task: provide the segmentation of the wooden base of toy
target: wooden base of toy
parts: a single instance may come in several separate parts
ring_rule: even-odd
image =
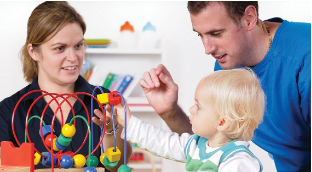
[[[64,169],[54,168],[54,172],[83,172],[85,168],[86,167],[81,167],[83,168],[76,168]],[[48,169],[40,169],[34,171],[36,172],[51,172],[51,169],[47,168]],[[98,171],[96,172],[103,172],[105,171],[104,168],[99,167],[95,169]]]
[[[0,165],[0,172],[28,172],[30,171],[30,167],[24,167],[10,166]],[[83,172],[85,168],[85,167],[81,168],[77,168],[63,169],[56,168],[55,167],[54,172]],[[51,172],[51,169],[47,168],[48,169],[38,169],[34,171],[36,172]],[[99,167],[95,169],[98,171],[96,172],[103,172],[105,171],[104,168]]]
[[[26,172],[30,171],[30,167],[24,167],[10,166],[0,165],[0,171],[3,172],[24,172],[28,171]]]

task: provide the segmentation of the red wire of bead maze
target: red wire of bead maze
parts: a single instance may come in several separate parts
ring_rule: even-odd
[[[51,125],[51,133],[53,133],[53,129],[55,117],[58,110],[59,109],[60,109],[62,121],[61,119],[61,127],[63,127],[63,115],[61,107],[61,106],[65,100],[69,105],[72,111],[74,118],[75,114],[73,108],[69,102],[67,100],[68,98],[73,97],[77,99],[83,106],[85,108],[88,120],[89,126],[90,124],[90,119],[88,111],[85,105],[76,95],[82,94],[87,95],[96,100],[99,105],[102,104],[94,96],[88,93],[83,92],[79,92],[71,94],[63,94],[49,93],[45,91],[41,90],[34,90],[30,92],[29,92],[20,98],[15,107],[12,116],[12,120],[11,122],[13,134],[16,141],[19,146],[19,148],[14,148],[15,152],[20,152],[21,153],[26,151],[28,155],[27,156],[25,156],[30,158],[26,158],[31,160],[32,164],[30,164],[31,172],[35,171],[34,170],[34,153],[33,155],[34,150],[43,157],[47,158],[39,152],[34,146],[30,139],[28,131],[28,123],[27,125],[29,114],[31,110],[31,109],[38,100],[43,97],[47,95],[51,96],[52,98],[48,104],[46,106],[43,112],[42,113],[40,123],[40,128],[41,138],[46,148],[51,154],[52,161],[54,156],[52,148],[53,144],[51,141],[51,149],[49,149],[44,140],[42,130],[42,125],[43,117],[47,108],[50,104],[51,102],[55,101],[59,105],[58,106],[53,116],[52,122]],[[23,143],[22,146],[19,142],[15,133],[14,126],[14,118],[16,110],[20,102],[28,95],[35,92],[40,92],[44,93],[44,94],[37,98],[32,104],[28,110],[26,118],[26,124],[25,126],[27,138],[29,141],[29,143]],[[93,154],[98,148],[102,142],[105,133],[106,127],[106,125],[104,125],[103,132],[103,134],[98,144],[90,154]],[[85,138],[82,144],[79,148],[74,154],[75,154],[82,148],[86,141],[89,133],[88,130]],[[2,151],[2,159],[6,159],[10,156],[8,152],[4,151]],[[32,144],[33,148],[29,150],[28,148],[27,151],[23,149],[22,148],[24,144],[27,145]],[[55,99],[59,97],[63,98],[63,101],[60,103]],[[14,166],[23,165],[20,161],[16,161],[16,165],[15,163]],[[9,165],[8,162],[2,160],[2,165]],[[56,155],[58,162],[56,165],[59,165],[60,156]],[[51,163],[51,166],[52,172],[54,171],[54,163]],[[99,106],[101,109],[103,113],[105,112],[103,108],[103,106]],[[106,115],[104,114],[104,121],[102,122],[106,123]],[[62,97],[64,96],[68,96],[66,98]],[[75,118],[74,120],[74,127],[75,125]],[[28,154],[30,150],[31,154]],[[11,141],[11,145],[13,145],[12,143]],[[3,148],[1,145],[1,149]],[[63,154],[67,154],[66,152]],[[24,157],[21,159],[24,159],[25,157]],[[88,156],[87,154],[86,159]],[[52,96],[54,95],[55,97]]]

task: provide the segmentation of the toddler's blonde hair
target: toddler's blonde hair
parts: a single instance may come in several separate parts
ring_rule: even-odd
[[[206,89],[206,90],[214,101],[216,110],[220,117],[228,120],[230,124],[228,128],[224,132],[229,138],[247,141],[252,139],[255,130],[258,126],[261,121],[262,121],[265,107],[265,96],[258,78],[251,69],[247,68],[240,68],[242,69],[221,70],[213,73],[203,78],[198,85],[197,89]]]

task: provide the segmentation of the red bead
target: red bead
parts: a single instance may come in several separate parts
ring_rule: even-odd
[[[48,134],[45,138],[45,142],[48,147],[50,147],[53,139],[57,137],[56,135],[52,134]]]
[[[115,97],[115,95],[119,94],[119,92],[118,91],[114,91],[110,93],[109,92],[108,98],[109,96],[109,103],[112,105],[117,105],[121,103],[122,101],[121,96],[119,95]]]

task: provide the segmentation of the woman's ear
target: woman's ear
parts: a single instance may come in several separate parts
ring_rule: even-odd
[[[217,130],[220,131],[224,131],[229,127],[229,123],[230,124],[228,119],[226,118],[221,118],[220,117],[219,122],[217,126]]]
[[[28,52],[30,56],[31,56],[34,61],[37,61],[38,59],[38,54],[34,49],[32,45],[33,44],[28,44],[27,47]]]
[[[255,7],[251,5],[250,5],[246,7],[244,14],[242,17],[242,23],[248,31],[252,30],[257,24],[258,18],[257,11]]]

